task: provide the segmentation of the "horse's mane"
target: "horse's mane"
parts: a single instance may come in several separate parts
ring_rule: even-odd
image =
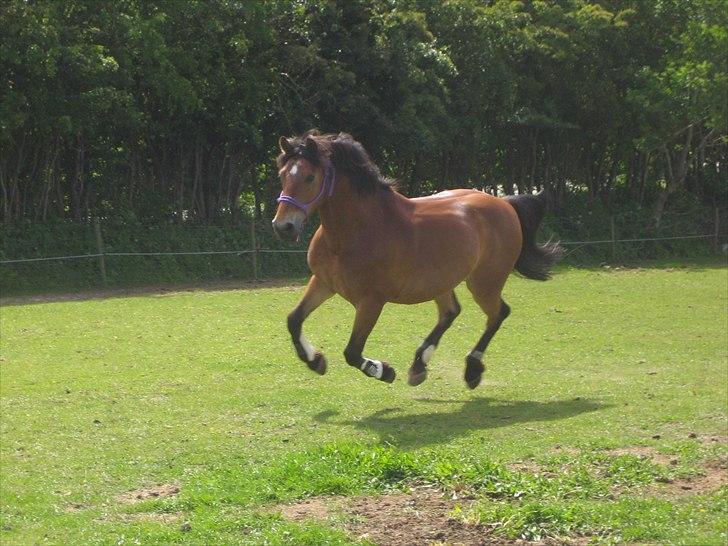
[[[346,133],[329,134],[320,134],[317,129],[312,129],[300,136],[288,140],[290,151],[281,153],[277,159],[277,164],[280,168],[293,157],[302,157],[317,165],[323,163],[330,163],[338,171],[345,173],[356,190],[361,194],[368,194],[378,190],[391,191],[396,188],[396,181],[383,176],[378,167],[370,158],[364,147],[350,135]],[[313,154],[306,143],[309,138],[315,141],[317,154]]]

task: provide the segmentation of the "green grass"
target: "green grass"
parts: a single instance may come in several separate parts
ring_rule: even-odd
[[[352,542],[335,522],[292,523],[269,511],[274,503],[319,495],[382,492],[422,481],[457,490],[468,489],[478,502],[457,512],[458,517],[487,524],[500,536],[532,538],[581,534],[609,543],[725,544],[728,516],[726,490],[662,499],[649,493],[657,482],[698,473],[707,459],[727,456],[724,443],[704,443],[704,436],[725,436],[728,399],[727,269],[708,265],[699,268],[607,271],[564,269],[548,284],[511,277],[504,296],[514,311],[489,348],[486,377],[478,390],[468,391],[462,380],[464,356],[482,332],[485,320],[464,289],[458,291],[464,310],[435,352],[428,381],[413,390],[402,379],[389,386],[370,379],[346,365],[341,354],[354,317],[350,306],[339,299],[330,300],[307,321],[304,331],[329,357],[329,374],[318,378],[296,360],[285,327],[285,316],[301,295],[301,287],[191,292],[2,307],[0,312],[1,506],[0,542],[4,544],[158,544],[162,543],[287,544],[347,544]],[[390,361],[404,378],[414,351],[436,320],[434,305],[387,306],[367,346],[366,355]],[[180,495],[131,505],[118,502],[119,494],[157,483],[178,483]],[[668,466],[609,449],[644,445],[676,460]],[[134,514],[178,514],[185,525]]]

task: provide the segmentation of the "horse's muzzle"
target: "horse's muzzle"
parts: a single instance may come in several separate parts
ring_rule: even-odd
[[[289,221],[281,221],[274,219],[272,225],[275,232],[280,238],[299,241],[303,225]]]

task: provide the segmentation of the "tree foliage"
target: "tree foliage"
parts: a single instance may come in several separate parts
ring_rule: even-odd
[[[728,72],[728,0],[265,0],[64,0],[6,0],[0,7],[0,193],[3,222],[13,224],[62,218],[85,222],[93,215],[150,222],[213,222],[269,213],[275,192],[273,162],[278,136],[317,127],[326,131],[348,131],[361,141],[388,173],[401,179],[406,193],[416,195],[447,188],[469,186],[508,193],[550,186],[562,205],[576,194],[610,208],[643,205],[658,223],[673,194],[695,203],[717,203],[726,199]]]

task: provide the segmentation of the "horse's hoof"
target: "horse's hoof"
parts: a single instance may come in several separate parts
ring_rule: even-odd
[[[394,369],[388,365],[385,365],[381,379],[380,380],[388,383],[392,383],[396,377],[396,373]]]
[[[468,357],[464,378],[466,383],[470,389],[475,389],[480,384],[483,372],[485,371],[485,367],[482,362],[472,357]]]
[[[411,368],[408,375],[408,384],[413,387],[419,385],[425,381],[427,377],[427,370],[425,369],[421,371],[413,371]]]
[[[314,356],[314,360],[307,363],[308,367],[313,371],[320,375],[324,375],[327,370],[327,363],[326,359],[322,353],[316,352]]]
[[[466,378],[466,383],[467,385],[471,390],[476,388],[480,383],[481,381],[482,375],[479,375],[471,379]]]

